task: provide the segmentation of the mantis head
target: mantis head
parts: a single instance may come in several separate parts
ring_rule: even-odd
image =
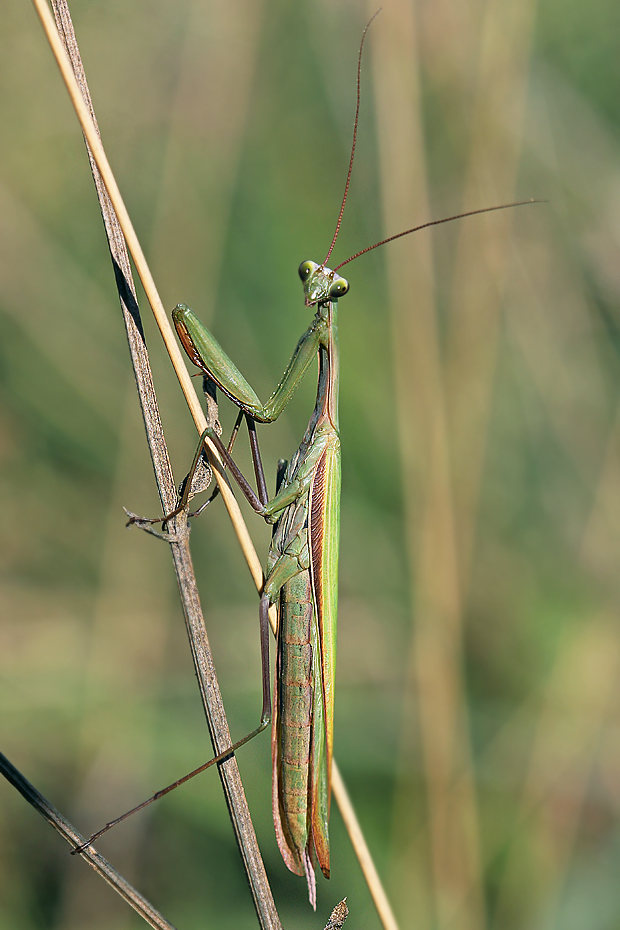
[[[318,303],[336,300],[349,291],[349,283],[341,276],[324,265],[320,265],[312,261],[303,261],[299,267],[298,272],[304,286],[305,300],[306,306],[312,306]]]

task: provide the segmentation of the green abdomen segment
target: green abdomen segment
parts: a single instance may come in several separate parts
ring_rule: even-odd
[[[312,666],[313,650],[311,645],[314,610],[309,571],[302,571],[284,586],[281,591],[276,682],[275,713],[272,741],[274,772],[273,780],[275,825],[279,844],[288,867],[297,874],[305,874],[300,854],[307,846],[310,827],[309,818],[309,791],[313,704]]]

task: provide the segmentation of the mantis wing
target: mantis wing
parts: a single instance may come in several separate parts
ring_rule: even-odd
[[[337,561],[339,528],[340,450],[338,437],[334,431],[323,447],[312,476],[308,513],[308,531],[310,571],[300,571],[283,586],[281,593],[274,719],[272,735],[274,824],[279,847],[287,867],[296,874],[307,874],[313,857],[329,878],[329,848],[328,823],[331,783],[337,599]]]
[[[324,453],[318,464],[310,495],[309,531],[312,585],[314,598],[316,623],[312,627],[313,655],[319,659],[313,662],[313,708],[310,801],[312,835],[318,862],[324,874],[329,878],[329,847],[328,824],[331,789],[331,770],[333,750],[333,728],[338,592],[338,552],[340,517],[340,441],[334,431],[329,436]]]

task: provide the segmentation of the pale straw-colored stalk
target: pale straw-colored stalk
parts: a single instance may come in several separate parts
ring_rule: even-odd
[[[51,14],[44,0],[32,0],[51,47],[86,139],[99,170],[122,229],[130,252],[198,432],[202,434],[206,426],[206,420],[140,244],[89,110],[85,103]],[[207,438],[205,444],[226,507],[257,590],[261,592],[264,581],[262,568],[216,449]],[[358,822],[347,795],[337,768],[333,784],[334,796],[342,813],[346,828],[365,875],[369,872],[367,865],[370,855]],[[374,877],[368,885],[385,930],[394,930],[396,925],[384,891],[377,873],[373,866]],[[270,622],[275,633],[277,612],[273,606],[270,611]]]

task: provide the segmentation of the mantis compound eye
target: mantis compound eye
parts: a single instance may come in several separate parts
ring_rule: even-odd
[[[312,273],[318,266],[317,264],[311,261],[305,261],[300,264],[298,272],[301,279],[304,284]]]
[[[343,277],[337,277],[329,288],[329,297],[333,299],[337,299],[347,293],[349,289],[349,283]]]

